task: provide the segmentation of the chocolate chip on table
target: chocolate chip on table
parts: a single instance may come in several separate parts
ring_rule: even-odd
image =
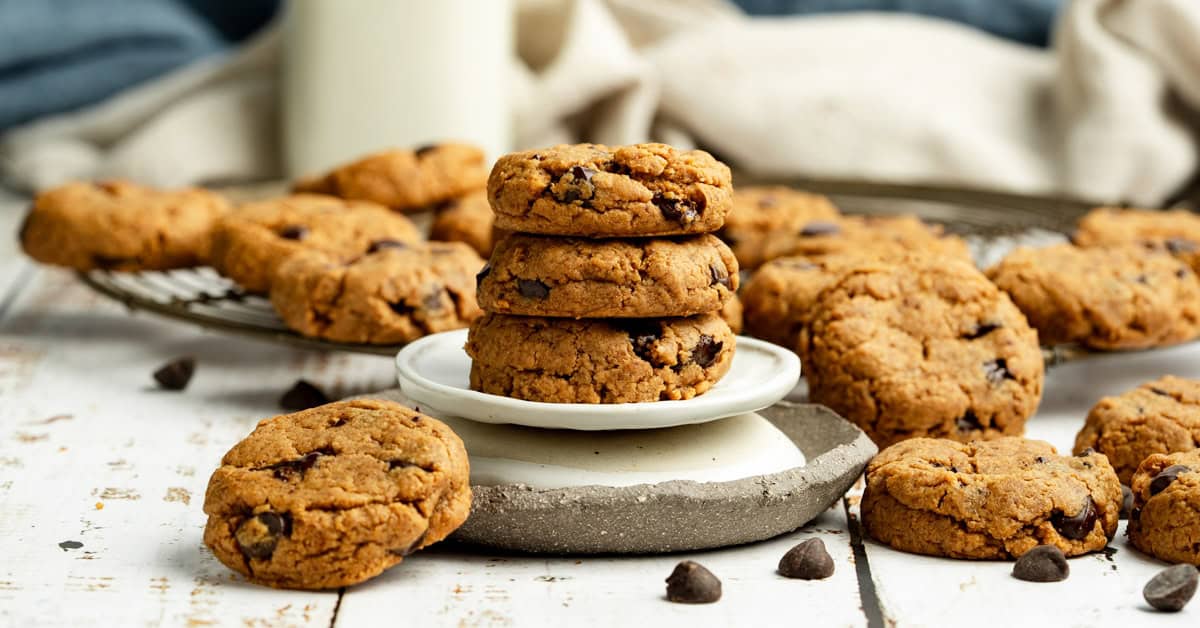
[[[1150,493],[1152,496],[1160,493],[1173,483],[1177,479],[1180,474],[1191,471],[1190,468],[1184,465],[1171,465],[1162,470],[1151,480],[1150,487]]]
[[[963,337],[968,340],[973,340],[981,338],[1002,327],[999,323],[984,322],[978,324]]]
[[[283,238],[293,240],[303,240],[308,234],[309,230],[307,227],[300,225],[289,225],[282,228],[278,231],[278,235]]]
[[[983,363],[984,375],[991,385],[998,385],[1007,379],[1015,380],[1015,377],[1007,367],[1007,360],[1004,358],[999,358]]]
[[[1121,486],[1122,494],[1122,505],[1119,515],[1119,519],[1125,520],[1130,518],[1131,513],[1133,509],[1134,497],[1130,488],[1122,484]]]
[[[710,265],[710,270],[711,280],[710,285],[720,285],[731,289],[731,281],[728,272],[723,268],[714,265]]]
[[[778,565],[778,572],[785,577],[806,580],[824,579],[832,576],[835,570],[835,565],[822,540],[818,538],[812,538],[802,542],[789,550],[781,559]]]
[[[381,239],[372,242],[367,251],[368,254],[374,253],[386,249],[400,249],[408,247],[406,243],[392,239]]]
[[[1064,580],[1068,578],[1070,571],[1068,563],[1064,554],[1058,547],[1051,545],[1039,545],[1019,557],[1015,563],[1012,572],[1014,578],[1031,582],[1055,582]]]
[[[687,225],[695,221],[700,216],[694,204],[685,200],[673,199],[659,196],[655,196],[652,201],[654,205],[658,208],[665,218],[679,222],[683,225]]]
[[[182,357],[167,363],[163,365],[153,372],[153,377],[162,389],[180,391],[186,388],[195,372],[195,360],[191,357]]]
[[[248,558],[263,560],[268,559],[272,556],[281,537],[290,536],[292,524],[290,513],[277,513],[268,511],[259,513],[241,523],[235,533],[235,538],[242,551]]]
[[[79,549],[83,547],[83,545],[80,541],[68,540],[67,541],[59,542],[58,545],[64,552],[68,550],[75,549]]]
[[[831,235],[839,233],[841,229],[839,225],[835,223],[824,221],[814,221],[806,224],[801,230],[799,235],[803,237],[811,237],[816,236]]]
[[[291,411],[301,411],[329,403],[327,395],[316,386],[304,379],[300,379],[280,398],[279,404],[283,409]]]
[[[518,291],[523,297],[531,299],[544,299],[548,298],[550,290],[549,286],[540,280],[530,279],[518,279],[517,282]]]
[[[1081,540],[1086,539],[1093,529],[1099,514],[1092,499],[1089,495],[1085,504],[1075,515],[1068,516],[1058,510],[1051,516],[1051,522],[1054,527],[1063,537],[1073,540]]]
[[[1190,600],[1196,592],[1199,578],[1197,568],[1189,564],[1178,564],[1161,571],[1148,581],[1143,590],[1143,596],[1147,603],[1157,610],[1168,612],[1176,612],[1182,609]]]
[[[720,580],[706,568],[694,561],[681,561],[666,580],[667,585],[666,594],[668,600],[675,603],[698,604],[713,603],[720,599],[722,592],[722,586]]]
[[[713,337],[706,334],[702,334],[699,339],[691,354],[691,360],[702,368],[706,368],[712,364],[719,355],[723,348],[723,342],[719,341],[715,341]]]

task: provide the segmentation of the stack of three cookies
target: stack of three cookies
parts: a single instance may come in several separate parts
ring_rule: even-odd
[[[692,398],[709,390],[730,368],[736,337],[719,313],[738,288],[738,264],[731,250],[712,234],[722,226],[731,204],[732,183],[729,168],[702,151],[681,152],[660,143],[615,147],[585,144],[509,154],[498,161],[489,177],[488,196],[498,227],[513,233],[497,244],[489,263],[478,276],[478,299],[486,314],[472,325],[466,349],[472,360],[471,387],[482,392],[535,401],[566,403],[620,403]]]

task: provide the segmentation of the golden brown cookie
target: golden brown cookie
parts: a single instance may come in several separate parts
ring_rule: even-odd
[[[496,247],[479,287],[479,304],[489,312],[534,316],[581,318],[654,318],[687,316],[720,310],[738,289],[738,264],[729,248],[711,233],[684,238],[614,239],[557,238],[516,233],[506,238]]]
[[[496,243],[508,233],[494,227],[494,215],[488,203],[486,192],[482,189],[459,199],[448,201],[438,207],[431,228],[430,239],[435,241],[464,242],[485,258],[490,256]]]
[[[1025,420],[1035,412],[1042,394],[1044,363],[1035,333],[1011,301],[969,263],[950,258],[918,257],[898,262],[866,261],[844,271],[836,281],[820,292],[799,343],[811,400],[828,406],[863,429],[881,447],[908,438],[923,436],[944,437],[962,441],[1023,434]]]
[[[421,147],[414,149],[396,149],[373,154],[335,168],[325,175],[296,181],[294,192],[326,194],[352,200],[371,201],[400,211],[414,211],[427,209],[444,202],[461,197],[485,185],[484,152],[477,147],[463,144],[447,143]]]
[[[1140,550],[1167,562],[1200,565],[1200,449],[1167,455],[1155,453],[1142,462],[1132,480],[1134,503],[1127,530],[1130,541]]]
[[[536,401],[563,403],[620,403],[692,398],[707,391],[730,370],[736,340],[728,325],[716,313],[684,318],[658,319],[586,320],[512,316],[488,313],[472,325],[466,349],[472,360],[470,379],[472,389],[493,394]]]
[[[733,209],[727,217],[720,237],[731,246],[742,268],[752,270],[792,249],[811,222],[819,229],[823,226],[835,224],[841,214],[827,197],[782,186],[737,187],[733,196]]]
[[[756,270],[747,282],[742,292],[747,332],[751,335],[797,351],[801,332],[805,325],[811,309],[821,291],[836,281],[842,271],[864,261],[863,257],[848,255],[828,255],[813,258],[799,257],[787,257],[771,260]]]
[[[739,296],[735,294],[727,301],[718,313],[721,318],[728,324],[733,334],[737,335],[742,333],[744,329],[744,307],[742,301]]]
[[[978,559],[1013,559],[1040,545],[1054,545],[1069,557],[1103,549],[1116,532],[1123,495],[1117,478],[1104,456],[1093,452],[1079,457],[1059,456],[1049,443],[1012,437],[964,443],[942,439],[919,438],[905,441],[885,449],[869,463],[861,509],[864,528],[871,537],[902,551],[955,558]]]
[[[1200,382],[1168,375],[1117,396],[1104,398],[1091,409],[1084,426],[1077,435],[1074,448],[1075,453],[1081,453],[1090,447],[1106,455],[1123,483],[1129,484],[1134,473],[1143,460],[1155,453],[1166,454],[1194,450],[1200,442]]]
[[[334,589],[360,583],[401,562],[405,556],[445,538],[467,518],[471,502],[468,458],[461,440],[445,424],[394,402],[367,399],[334,403],[296,413],[268,418],[227,453],[209,481],[204,506],[208,519],[204,534],[205,543],[222,563],[256,583],[277,587],[305,589]]]
[[[300,251],[318,251],[331,255],[339,262],[348,262],[376,248],[394,243],[415,243],[421,239],[417,229],[410,220],[374,203],[344,200],[324,195],[301,194],[243,205],[219,222],[213,234],[212,265],[223,275],[232,279],[249,292],[266,292],[277,267],[290,256]]]
[[[988,271],[988,275],[999,287],[1007,292],[1037,330],[1042,344],[1078,343],[1100,350],[1125,350],[1169,345],[1193,339],[1200,331],[1200,281],[1188,266],[1165,252],[1135,244],[1115,245],[1099,248],[1084,248],[1063,244],[1040,249],[1018,248]]]
[[[1183,209],[1160,210],[1101,207],[1093,210],[1080,219],[1076,231],[1072,236],[1072,242],[1081,247],[1103,247],[1115,244],[1136,243],[1164,248],[1190,265],[1196,272],[1200,273],[1200,215]]]
[[[287,326],[302,335],[349,343],[392,344],[409,342],[425,335],[465,327],[482,313],[476,302],[476,275],[485,263],[470,247],[461,243],[430,242],[386,247],[343,264],[320,252],[307,252],[294,255],[278,267],[270,291],[271,301]]]
[[[595,144],[577,144],[512,153],[498,160],[489,176],[488,193],[498,227],[509,231],[587,237],[631,237],[706,233],[720,229],[731,206],[732,180],[729,168],[704,151],[679,151],[662,143],[611,147]]]
[[[213,224],[231,208],[224,198],[212,192],[195,188],[159,190],[122,181],[96,183],[72,182],[44,192],[36,197],[20,231],[19,238],[25,253],[37,261],[84,271],[98,269],[121,271],[162,270],[206,264]]]

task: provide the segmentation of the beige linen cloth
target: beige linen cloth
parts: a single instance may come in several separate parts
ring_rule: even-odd
[[[524,0],[518,14],[519,61],[513,62],[514,124],[518,148],[586,140],[617,144],[650,140],[705,147],[744,171],[765,176],[800,176],[959,184],[1024,192],[1064,194],[1093,200],[1159,204],[1196,172],[1200,116],[1200,3],[1196,0],[1074,0],[1063,13],[1049,51],[1019,46],[954,23],[902,15],[854,14],[778,19],[749,18],[721,0]],[[280,178],[277,102],[278,33],[272,30],[233,56],[190,66],[85,110],[12,130],[0,140],[0,166],[8,182],[36,190],[72,178],[123,177],[160,185]]]

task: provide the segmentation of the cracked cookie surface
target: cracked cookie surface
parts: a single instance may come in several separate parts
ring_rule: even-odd
[[[1152,454],[1168,454],[1200,448],[1200,381],[1166,376],[1119,395],[1103,398],[1090,410],[1085,424],[1076,437],[1074,451],[1080,453],[1091,447],[1107,456],[1122,482],[1128,485],[1141,462]]]
[[[687,238],[615,239],[598,240],[514,234],[498,244],[479,287],[479,304],[489,312],[534,316],[581,318],[646,318],[679,317],[720,310],[738,289],[738,264],[731,250],[715,236],[707,234]]]
[[[332,589],[352,585],[376,576],[411,553],[445,538],[467,518],[471,501],[468,458],[461,440],[443,423],[394,402],[367,399],[334,403],[297,413],[278,416],[260,422],[253,433],[233,447],[210,478],[203,508],[208,517],[203,540],[222,563],[257,583],[277,587],[305,589]]]
[[[863,429],[880,447],[918,436],[944,437],[965,441],[1023,434],[1025,420],[1035,412],[1042,394],[1044,363],[1036,334],[1010,300],[969,263],[950,258],[916,257],[899,262],[865,261],[843,271],[840,277],[820,293],[798,343],[812,402],[828,406]]]
[[[1188,266],[1161,249],[1151,249],[1135,244],[1088,248],[1063,244],[1040,249],[1018,248],[988,271],[988,276],[1002,289],[1008,293],[1038,331],[1041,342],[1048,345],[1074,342],[1102,350],[1126,350],[1169,345],[1193,339],[1200,331],[1200,280]]]
[[[841,214],[827,197],[783,186],[738,187],[733,194],[732,208],[719,235],[730,245],[742,267],[750,271],[794,248],[794,242],[811,222],[814,230],[829,229],[828,225],[834,225]]]
[[[444,143],[409,149],[398,149],[380,152],[337,167],[325,175],[302,179],[292,186],[295,192],[327,194],[347,199],[369,201],[402,211],[419,211],[462,196],[485,185],[484,152],[477,147],[464,144]]]
[[[470,378],[471,388],[487,393],[536,401],[566,403],[620,403],[692,398],[707,391],[729,371],[735,348],[735,338],[725,321],[716,313],[680,318],[655,319],[593,320],[510,316],[487,313],[472,326],[465,350],[472,359]]]
[[[277,267],[292,255],[304,251],[319,251],[330,255],[340,262],[346,262],[364,254],[372,248],[396,242],[415,243],[422,238],[411,220],[374,203],[348,201],[325,195],[300,194],[243,205],[220,221],[213,232],[212,265],[223,275],[235,281],[247,291],[260,293],[268,290]]]
[[[513,153],[498,159],[488,180],[488,195],[496,216],[496,226],[510,231],[588,237],[612,237],[691,234],[713,232],[721,227],[731,206],[732,178],[729,168],[702,150],[680,151],[664,144],[643,144],[615,147],[581,143]]]
[[[298,253],[278,267],[270,292],[271,301],[288,327],[304,335],[342,342],[377,344],[391,344],[409,342],[425,335],[465,327],[481,313],[476,301],[476,275],[485,263],[470,247],[461,243],[430,242],[409,245],[393,244],[346,263],[339,263],[323,253]]]
[[[1188,563],[1200,566],[1200,450],[1168,454],[1154,454],[1143,461],[1133,478],[1131,487],[1134,497],[1134,505],[1127,528],[1129,539],[1138,550],[1172,563]]]
[[[216,221],[230,210],[230,204],[218,194],[196,188],[160,190],[121,181],[93,183],[72,182],[37,195],[20,231],[19,238],[25,254],[40,262],[86,271],[96,269],[120,271],[162,270],[203,265],[208,259],[211,232]]]
[[[871,537],[902,551],[955,558],[980,559],[1013,559],[1040,545],[1053,545],[1070,557],[1104,548],[1116,531],[1123,494],[1116,476],[1103,455],[1094,452],[1078,457],[1059,456],[1048,442],[1006,437],[995,440],[964,443],[942,439],[915,438],[886,448],[868,464],[861,508],[864,528]]]
[[[462,242],[470,246],[483,257],[489,257],[498,241],[507,235],[506,231],[494,227],[494,214],[491,209],[484,189],[464,197],[446,202],[438,207],[430,230],[430,241]]]
[[[1191,266],[1196,272],[1200,274],[1200,215],[1183,209],[1169,210],[1158,210],[1102,207],[1093,210],[1081,218],[1071,241],[1081,247],[1102,247],[1115,244],[1134,243],[1163,248]]]

